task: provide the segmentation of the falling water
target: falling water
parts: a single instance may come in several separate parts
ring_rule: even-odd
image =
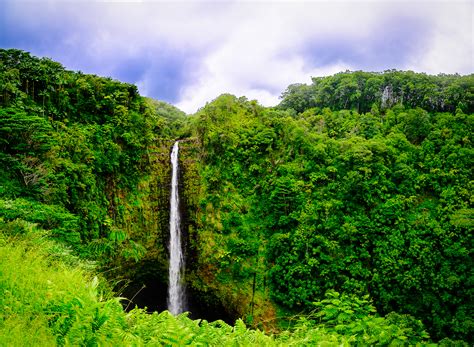
[[[182,252],[181,241],[180,215],[179,206],[178,179],[178,141],[174,144],[171,155],[172,173],[170,205],[170,238],[169,247],[170,253],[169,276],[168,301],[168,310],[175,315],[185,311],[185,289],[182,283],[181,275],[182,275],[184,268],[184,257]]]

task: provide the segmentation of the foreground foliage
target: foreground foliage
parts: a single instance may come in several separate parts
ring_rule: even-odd
[[[249,330],[240,319],[232,327],[221,321],[211,323],[201,320],[192,321],[184,314],[175,317],[167,312],[149,314],[137,308],[125,313],[118,298],[113,298],[105,283],[94,274],[94,264],[88,264],[71,254],[71,250],[47,238],[48,234],[31,223],[19,219],[12,222],[0,224],[0,293],[0,345],[19,346],[85,345],[89,346],[104,345],[124,346],[137,345],[168,345],[172,346],[193,345],[219,346],[256,345],[262,346],[323,344],[330,345],[349,345],[353,343],[364,343],[397,344],[421,342],[428,337],[419,321],[397,315],[384,318],[374,316],[375,310],[368,300],[342,296],[334,292],[328,293],[327,299],[315,304],[318,308],[314,315],[299,319],[292,329],[275,336],[265,334],[258,330]]]

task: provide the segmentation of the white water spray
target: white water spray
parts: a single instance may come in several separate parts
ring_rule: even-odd
[[[169,274],[168,303],[168,309],[174,316],[185,311],[186,307],[185,289],[182,282],[182,276],[184,268],[184,257],[181,244],[181,235],[179,202],[178,181],[178,154],[179,146],[177,141],[174,145],[171,153],[172,175],[171,187],[170,206],[170,236],[169,249],[170,253]]]

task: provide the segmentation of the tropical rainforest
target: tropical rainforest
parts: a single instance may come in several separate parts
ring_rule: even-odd
[[[282,93],[280,105],[268,108],[244,97],[223,94],[190,116],[167,103],[140,96],[137,86],[102,77],[67,70],[59,63],[15,49],[0,51],[0,346],[49,345],[316,345],[472,345],[474,333],[473,192],[474,75],[431,75],[393,70],[382,72],[345,71],[328,77],[314,77],[311,84],[292,84]],[[163,307],[146,307],[133,300],[147,282],[156,301],[166,302],[168,251],[170,175],[169,155],[174,141],[180,140],[180,180],[186,261],[185,286],[207,311],[222,310],[212,319],[193,316],[193,312],[173,316]]]

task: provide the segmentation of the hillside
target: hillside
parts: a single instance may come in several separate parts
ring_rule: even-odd
[[[254,103],[224,94],[198,113],[197,129],[202,159],[200,169],[204,182],[197,218],[198,257],[200,263],[195,282],[217,287],[225,298],[228,292],[221,284],[231,282],[236,302],[249,305],[242,311],[248,314],[254,310],[250,297],[259,298],[255,305],[256,322],[269,316],[269,310],[311,311],[314,302],[331,289],[347,293],[370,294],[379,311],[386,314],[393,311],[410,314],[422,320],[435,338],[447,337],[467,338],[472,330],[472,259],[472,158],[473,117],[458,107],[455,112],[429,112],[419,107],[409,108],[400,103],[384,111],[376,102],[368,113],[347,110],[308,108],[298,113],[293,109],[265,109]],[[289,313],[278,311],[273,316]],[[289,104],[284,98],[281,105]]]

